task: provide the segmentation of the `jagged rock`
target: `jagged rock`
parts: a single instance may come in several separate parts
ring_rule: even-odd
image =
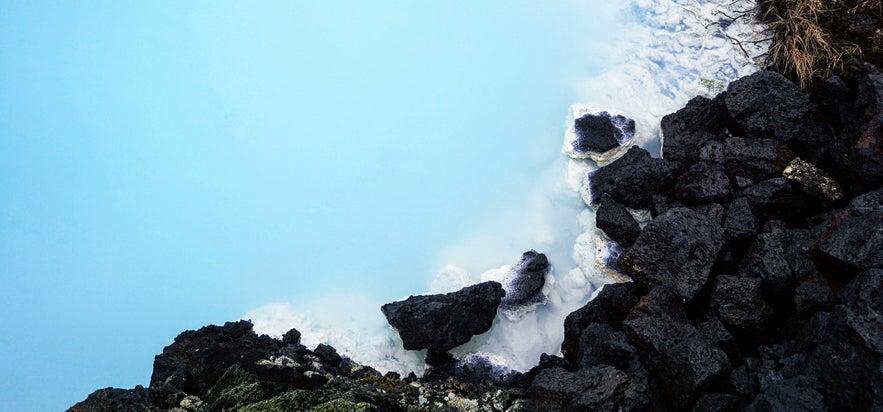
[[[839,272],[839,275],[848,277],[860,270],[875,267],[883,267],[883,212],[883,207],[866,213],[847,213],[836,217],[829,232],[820,239],[817,244],[817,256],[821,262],[821,266],[831,271]]]
[[[711,305],[720,317],[723,322],[748,332],[758,334],[765,330],[769,319],[772,315],[772,311],[763,299],[761,292],[761,279],[720,275],[718,275],[711,296]]]
[[[762,219],[778,218],[792,220],[802,218],[808,209],[806,202],[783,177],[761,181],[745,189],[741,193],[748,201],[756,215]]]
[[[761,393],[756,396],[752,402],[745,410],[753,412],[772,411],[819,412],[827,411],[822,395],[812,389],[811,384],[806,377],[789,379],[777,381],[765,388]]]
[[[627,143],[631,140],[635,133],[635,121],[620,115],[613,115],[605,111],[593,113],[586,114],[574,120],[574,130],[575,138],[572,143],[572,150],[577,158],[585,158],[592,154],[600,155]]]
[[[701,396],[694,405],[692,411],[695,412],[736,412],[744,409],[743,401],[740,397],[725,393],[708,393]]]
[[[828,282],[823,277],[813,277],[802,282],[795,288],[794,297],[795,310],[799,316],[806,316],[821,310],[828,310],[834,301],[834,295]]]
[[[612,410],[635,411],[647,409],[649,402],[649,389],[645,380],[627,374],[611,366],[600,366],[573,372],[560,368],[543,369],[536,377],[528,390],[536,409],[573,410]]]
[[[624,206],[618,203],[605,193],[602,197],[596,213],[596,227],[600,229],[612,240],[626,247],[631,245],[641,232],[641,229],[637,222]]]
[[[738,241],[748,240],[756,235],[758,231],[758,225],[753,212],[747,199],[743,197],[736,197],[729,205],[727,209],[724,230],[728,239]]]
[[[812,375],[820,384],[819,389],[834,409],[863,409],[883,407],[883,394],[878,389],[883,386],[883,375],[880,370],[883,359],[883,310],[883,269],[868,269],[857,276],[841,291],[841,299],[844,303],[836,306],[829,317],[827,331],[810,355],[808,366]]]
[[[640,350],[639,355],[673,407],[680,409],[685,408],[694,394],[719,376],[726,373],[731,368],[726,354],[704,338],[689,320],[675,293],[663,285],[652,290],[632,311],[623,323],[623,327],[633,345]]]
[[[84,400],[74,405],[67,412],[121,411],[124,412],[137,412],[153,410],[151,404],[148,390],[142,386],[138,385],[133,389],[124,389],[108,388],[97,390],[92,393]]]
[[[812,164],[804,161],[798,157],[793,159],[785,168],[782,175],[789,181],[793,183],[802,191],[812,196],[827,206],[832,204],[843,197],[843,192],[838,183],[826,175],[820,170]]]
[[[733,192],[729,178],[724,172],[723,168],[717,164],[706,162],[698,162],[686,170],[678,179],[673,192],[676,198],[688,204],[698,204],[707,203],[727,197]]]
[[[701,214],[685,208],[675,208],[658,217],[645,227],[633,246],[622,257],[623,266],[636,281],[649,286],[668,285],[685,300],[692,300],[707,281],[711,269],[724,243],[723,229],[717,224]]]
[[[677,165],[665,159],[652,158],[648,151],[634,145],[621,158],[588,174],[588,188],[590,197],[586,199],[588,204],[593,205],[598,204],[603,194],[607,193],[615,200],[627,207],[636,208],[645,208],[649,206],[654,193],[670,185],[674,178],[677,170]]]
[[[288,331],[282,336],[282,340],[283,344],[300,345],[301,333],[297,329],[293,328]]]
[[[459,291],[445,294],[412,296],[404,300],[385,304],[381,309],[387,320],[398,332],[405,349],[412,350],[429,349],[430,351],[445,352],[469,341],[473,335],[483,333],[490,329],[498,306],[505,293],[500,283],[491,281],[467,287]]]
[[[583,330],[593,323],[608,324],[618,329],[632,308],[640,299],[644,292],[643,287],[635,282],[606,284],[595,298],[586,303],[583,307],[569,314],[564,320],[564,339],[561,346],[564,357],[572,362],[577,362],[579,355],[580,338]]]
[[[650,210],[651,210],[651,214],[654,219],[660,215],[664,214],[670,209],[682,207],[687,207],[681,202],[671,198],[667,195],[663,194],[654,194],[651,199],[652,203]]]
[[[513,308],[546,300],[541,292],[545,282],[545,278],[551,270],[551,266],[545,254],[539,253],[533,249],[522,254],[520,260],[512,269],[510,275],[504,281],[505,296],[501,300],[500,307],[506,309]]]
[[[705,315],[701,319],[696,320],[695,325],[705,339],[724,351],[731,359],[738,358],[738,349],[736,340],[719,318],[710,313]]]
[[[336,349],[326,344],[321,343],[314,349],[313,353],[323,361],[323,362],[335,367],[339,366],[342,361],[341,356],[337,353]]]
[[[753,139],[738,137],[729,137],[722,142],[716,141],[709,141],[700,148],[699,156],[703,161],[721,164],[724,168],[727,175],[734,178],[746,178],[754,180],[761,180],[779,176],[788,163],[794,156],[785,144],[777,140],[759,138]]]
[[[780,74],[769,71],[761,71],[737,80],[729,84],[725,101],[728,112],[736,122],[745,132],[748,138],[773,138],[785,142],[805,140],[805,124],[808,119],[810,104],[808,97],[801,92],[797,86]]]
[[[706,142],[717,138],[725,127],[728,117],[724,104],[726,92],[720,94],[712,100],[701,96],[695,97],[688,102],[686,106],[676,112],[662,117],[661,128],[663,135],[663,158],[680,162],[695,161],[702,145]]]
[[[628,341],[625,333],[612,327],[608,324],[592,323],[582,331],[579,340],[579,345],[577,363],[581,368],[587,368],[599,365],[606,365],[613,366],[622,371],[630,371],[634,369],[633,363],[637,358],[636,350]]]
[[[711,221],[722,227],[725,221],[726,211],[722,205],[718,203],[708,203],[694,206],[688,206],[688,208],[706,217]]]
[[[794,277],[786,257],[784,245],[784,232],[777,227],[773,227],[771,231],[758,235],[756,242],[750,248],[742,262],[740,273],[745,276],[761,278],[765,290],[772,293],[782,293],[793,287]]]
[[[243,320],[236,322],[228,322],[221,326],[210,325],[195,331],[186,331],[177,336],[172,344],[164,348],[162,354],[155,356],[151,385],[158,382],[167,383],[187,393],[196,395],[206,393],[230,366],[238,364],[253,364],[259,360],[267,358],[274,351],[280,348],[281,342],[264,335],[258,337],[253,331],[251,322]]]

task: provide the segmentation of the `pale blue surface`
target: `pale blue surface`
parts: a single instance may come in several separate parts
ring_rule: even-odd
[[[95,388],[147,386],[154,356],[182,330],[236,319],[250,308],[276,301],[296,302],[335,288],[359,290],[386,301],[423,290],[434,271],[434,255],[558,155],[567,105],[575,101],[573,81],[593,70],[586,48],[598,27],[586,5],[539,2],[355,2],[351,4],[313,1],[268,3],[167,1],[45,2],[0,0],[0,278],[0,329],[0,405],[11,410],[61,410],[82,399]]]

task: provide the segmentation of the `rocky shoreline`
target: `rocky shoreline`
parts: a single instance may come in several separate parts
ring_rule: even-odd
[[[430,348],[428,363],[432,366],[422,378],[379,372],[346,359],[326,344],[310,350],[300,344],[300,334],[293,329],[280,340],[255,334],[249,321],[241,321],[184,332],[156,358],[149,388],[97,390],[69,411],[121,410],[136,411],[173,410],[484,410],[878,410],[883,407],[883,272],[883,76],[874,66],[853,60],[845,74],[827,80],[808,95],[783,76],[766,70],[738,80],[715,98],[696,97],[682,109],[663,118],[663,158],[654,158],[638,146],[590,175],[587,201],[597,209],[598,226],[623,250],[610,264],[634,281],[605,286],[597,297],[567,317],[561,356],[544,355],[528,373],[502,371],[482,358],[456,362],[446,351],[487,329],[507,291],[494,281],[451,294],[416,297],[384,306],[384,312],[411,349]],[[549,262],[532,250],[518,264],[525,274],[518,301],[530,301]],[[649,209],[652,220],[641,227],[628,210]]]

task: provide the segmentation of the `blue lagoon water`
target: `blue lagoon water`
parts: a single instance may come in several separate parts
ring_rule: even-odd
[[[556,351],[562,313],[582,304],[606,278],[592,264],[597,247],[592,214],[580,201],[578,176],[593,165],[570,162],[560,154],[568,106],[580,102],[618,110],[638,120],[643,145],[656,140],[654,121],[702,91],[699,79],[726,82],[753,69],[716,36],[698,33],[692,16],[709,16],[705,2],[636,0],[622,5],[568,0],[548,3],[499,1],[460,4],[325,2],[96,2],[89,4],[7,2],[0,6],[0,265],[3,336],[0,340],[0,403],[21,410],[58,410],[74,404],[96,388],[147,385],[153,357],[181,331],[244,317],[253,319],[259,331],[273,334],[297,326],[307,342],[327,341],[353,358],[389,370],[420,369],[420,355],[397,349],[395,336],[384,323],[378,306],[416,293],[445,291],[495,275],[531,247],[548,254],[555,268],[545,309],[498,320],[497,327],[457,354],[481,353],[517,370],[529,365],[540,351]],[[536,336],[529,345],[512,346],[509,337]]]

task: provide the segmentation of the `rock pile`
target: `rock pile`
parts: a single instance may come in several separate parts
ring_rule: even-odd
[[[383,306],[383,312],[398,330],[407,349],[429,349],[431,369],[423,379],[381,373],[350,361],[325,344],[310,351],[299,343],[301,335],[293,329],[280,340],[256,335],[246,320],[182,333],[156,358],[149,388],[98,390],[69,410],[187,411],[234,410],[469,410],[492,411],[604,410],[717,410],[883,410],[883,233],[883,75],[875,67],[855,63],[844,77],[832,78],[808,96],[776,72],[760,72],[737,81],[714,99],[698,97],[662,120],[664,158],[656,159],[640,148],[631,148],[622,157],[588,176],[587,203],[597,208],[597,226],[624,248],[616,263],[634,281],[604,286],[597,297],[565,318],[561,356],[542,355],[537,366],[525,373],[501,375],[485,360],[453,362],[446,351],[489,329],[499,305],[533,302],[550,267],[544,255],[531,251],[522,256],[508,297],[500,283],[486,282],[450,294],[418,296]],[[648,209],[653,219],[641,229],[627,209]]]
[[[835,78],[809,97],[778,73],[760,72],[734,82],[714,99],[695,97],[684,109],[663,118],[663,159],[655,159],[638,147],[589,176],[589,205],[597,205],[597,225],[625,249],[615,264],[633,278],[633,282],[606,286],[597,298],[567,317],[561,359],[550,360],[524,375],[530,405],[539,409],[706,410],[875,410],[883,408],[883,248],[883,76],[873,67],[857,64],[848,78]],[[654,219],[640,231],[625,207],[649,209]]]
[[[249,321],[238,321],[182,333],[156,357],[149,387],[138,386],[129,390],[109,388],[95,391],[84,400],[69,408],[70,412],[116,411],[219,411],[223,410],[254,411],[385,411],[458,410],[477,405],[494,405],[492,410],[511,409],[516,398],[507,391],[494,391],[474,385],[448,381],[420,382],[412,375],[403,379],[396,373],[381,374],[372,368],[359,365],[340,355],[330,346],[320,345],[312,351],[299,344],[300,333],[293,329],[280,340],[256,335]]]

